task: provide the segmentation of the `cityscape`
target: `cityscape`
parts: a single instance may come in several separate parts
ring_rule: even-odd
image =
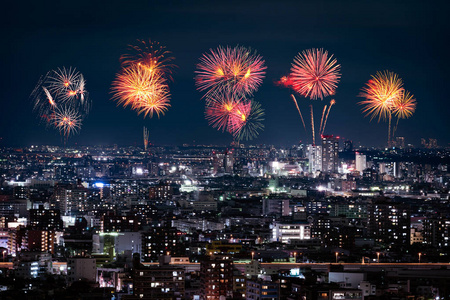
[[[1,91],[0,142],[0,299],[119,299],[225,300],[230,299],[313,300],[450,299],[450,142],[447,95],[442,92],[448,63],[442,50],[443,37],[450,27],[445,14],[446,3],[383,1],[364,3],[266,1],[114,2],[107,4],[100,1],[80,1],[76,7],[69,3],[27,3],[29,10],[10,2],[2,31],[11,49],[4,48],[5,70],[11,70]]]

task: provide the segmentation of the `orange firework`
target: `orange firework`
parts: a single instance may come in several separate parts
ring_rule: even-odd
[[[415,112],[416,106],[416,100],[414,99],[414,95],[410,94],[408,91],[404,91],[401,95],[401,96],[397,98],[395,102],[394,101],[393,114],[399,119],[405,119],[411,117],[414,112]]]
[[[155,112],[158,116],[166,112],[170,106],[170,93],[166,81],[158,72],[154,72],[147,68],[142,68],[137,65],[132,65],[118,73],[112,85],[112,92],[114,93],[113,100],[117,100],[118,105],[129,106],[138,112],[138,114],[143,113],[145,118],[148,114],[151,118]]]
[[[126,68],[133,65],[137,65],[150,71],[154,71],[160,73],[161,76],[171,79],[172,69],[174,66],[171,62],[175,59],[171,56],[171,52],[166,50],[166,48],[157,42],[138,40],[138,45],[135,46],[131,45],[129,47],[130,53],[122,55],[121,59],[122,67]]]
[[[76,110],[69,107],[61,107],[63,108],[58,108],[52,116],[52,122],[54,125],[66,139],[72,134],[77,133],[81,126],[81,116]]]
[[[393,72],[386,71],[384,72],[379,72],[368,81],[359,96],[366,99],[358,103],[365,106],[362,111],[368,116],[371,116],[371,120],[378,117],[378,121],[382,119],[390,118],[396,102],[403,92],[403,81]]]

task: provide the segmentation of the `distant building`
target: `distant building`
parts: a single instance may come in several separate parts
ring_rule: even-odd
[[[272,215],[281,216],[289,216],[290,214],[289,199],[276,199],[264,198],[263,201],[263,206],[262,211],[264,216]]]
[[[322,146],[308,145],[306,150],[309,163],[309,171],[310,173],[314,173],[318,171],[322,171]]]
[[[218,259],[214,260],[205,260],[200,263],[201,291],[201,299],[222,299],[231,298],[233,295],[233,263],[229,260]]]
[[[164,262],[165,258],[163,256],[159,266],[143,267],[135,268],[133,276],[133,291],[134,299],[165,299],[180,300],[185,299],[185,273],[184,268],[175,267],[169,265]]]
[[[91,282],[96,282],[97,271],[96,264],[96,258],[78,257],[73,258],[69,258],[67,261],[67,280],[69,285],[76,281],[85,280]]]
[[[269,276],[265,276],[269,278],[258,278],[247,280],[246,287],[246,299],[251,300],[268,299],[272,300],[279,299],[280,293],[280,286],[279,281],[272,281]]]
[[[337,173],[338,169],[338,160],[339,146],[339,142],[337,138],[332,135],[322,135],[322,161],[321,163],[323,172]]]
[[[275,223],[272,230],[272,240],[284,243],[290,243],[295,240],[305,240],[311,238],[310,225],[308,222],[298,221],[297,222],[283,223]]]
[[[364,170],[367,168],[366,155],[362,154],[358,152],[356,152],[355,155],[355,166],[357,171],[362,175]]]

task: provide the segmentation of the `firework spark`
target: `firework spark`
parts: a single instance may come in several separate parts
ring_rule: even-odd
[[[255,101],[251,100],[247,100],[239,103],[235,109],[231,121],[230,131],[234,137],[237,141],[246,140],[251,140],[258,136],[260,130],[263,130],[264,127],[262,123],[265,114],[259,103]]]
[[[333,98],[330,102],[329,107],[328,105],[328,110],[326,114],[323,126],[322,125],[321,135],[323,135],[327,122],[330,111],[332,106],[335,105],[336,102]]]
[[[414,95],[410,94],[411,93],[407,91],[403,91],[399,97],[394,102],[392,113],[399,119],[406,119],[412,116],[415,111],[416,107],[416,101],[414,97]]]
[[[324,121],[325,114],[327,107],[327,105],[325,105],[322,112],[322,115],[320,123],[319,133],[322,134],[322,129]]]
[[[66,139],[70,136],[78,132],[81,127],[81,116],[75,109],[68,107],[63,107],[61,108],[57,108],[52,116],[52,123],[60,132]]]
[[[291,73],[289,77],[292,81],[292,85],[293,89],[302,95],[311,99],[322,99],[327,96],[334,95],[338,83],[341,76],[340,72],[340,66],[333,57],[333,55],[328,56],[328,52],[321,49],[310,49],[298,54],[295,58],[291,68]]]
[[[311,111],[311,119],[312,135],[312,142],[314,146],[315,144],[315,131],[314,120],[313,107],[311,103],[310,107]]]
[[[395,103],[399,97],[403,94],[403,83],[396,73],[386,71],[382,72],[379,72],[368,81],[359,96],[366,99],[358,103],[363,106],[363,113],[371,117],[371,120],[378,117],[378,121],[383,120],[390,117],[395,106]]]
[[[129,46],[130,53],[122,55],[120,59],[123,68],[127,68],[134,65],[137,65],[143,68],[159,73],[159,75],[167,79],[171,80],[172,70],[175,66],[172,62],[175,58],[171,56],[171,52],[166,50],[166,47],[161,45],[157,42],[138,40],[138,44]]]
[[[145,118],[148,114],[151,118],[155,112],[158,116],[158,117],[166,112],[170,106],[170,95],[168,87],[164,78],[160,76],[157,72],[153,72],[147,68],[142,68],[136,65],[124,69],[116,75],[116,78],[112,85],[112,91],[113,95],[112,99],[117,101],[118,105],[123,105],[123,107],[131,106],[132,110],[137,110],[138,114],[143,113]]]
[[[143,130],[143,136],[144,146],[144,150],[147,151],[147,149],[149,141],[149,132],[148,130],[144,125]]]
[[[261,56],[255,52],[247,48],[238,46],[233,48],[229,47],[226,48],[220,47],[205,54],[200,58],[200,63],[198,64],[195,78],[197,87],[199,91],[206,91],[205,96],[208,97],[216,93],[231,92],[242,96],[251,95],[256,91],[261,84],[264,77],[266,68],[265,63]]]
[[[242,100],[242,99],[231,93],[223,94],[217,94],[208,101],[206,107],[205,114],[206,118],[211,126],[220,130],[225,131],[230,129],[231,124],[231,120],[234,116],[235,109],[236,109]]]
[[[294,95],[292,94],[291,93],[291,97],[294,102],[295,105],[300,116],[303,126],[305,130],[306,133],[306,126],[301,112],[296,99]]]

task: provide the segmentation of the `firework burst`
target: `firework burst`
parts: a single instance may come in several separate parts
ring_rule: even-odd
[[[216,93],[230,93],[238,94],[242,96],[251,95],[259,88],[265,75],[265,71],[266,67],[263,58],[255,52],[245,47],[228,47],[226,48],[220,47],[215,50],[211,49],[209,53],[204,54],[200,59],[200,63],[198,64],[195,78],[197,87],[199,91],[205,91],[206,100],[210,96]]]
[[[64,137],[64,143],[69,136],[79,131],[81,127],[81,123],[84,117],[89,113],[90,105],[90,101],[88,97],[88,93],[85,88],[86,84],[85,80],[82,74],[78,72],[75,68],[67,68],[63,67],[49,72],[44,76],[41,77],[30,97],[34,103],[34,110],[38,112],[40,119],[46,120],[46,125],[57,129]]]
[[[415,96],[411,94],[407,91],[403,91],[399,97],[394,102],[392,113],[399,119],[406,119],[412,116],[415,111],[416,107],[416,101],[414,97]]]
[[[62,135],[67,139],[71,135],[77,133],[81,127],[81,116],[75,109],[68,107],[60,107],[62,108],[57,108],[52,116],[51,121],[55,128],[59,130]]]
[[[157,42],[138,40],[138,45],[130,45],[129,48],[130,52],[121,56],[120,60],[123,68],[126,68],[135,65],[148,69],[149,71],[153,71],[159,73],[159,75],[167,79],[171,80],[172,70],[175,66],[172,62],[175,58],[171,56],[171,52],[166,50],[166,47],[161,45]]]
[[[298,54],[295,58],[291,68],[291,75],[286,79],[292,80],[292,88],[305,97],[308,97],[313,100],[320,99],[330,95],[334,95],[338,83],[341,76],[340,72],[340,66],[333,57],[333,55],[328,56],[328,52],[321,49],[310,49]]]
[[[231,121],[234,116],[235,109],[238,107],[242,99],[230,93],[227,93],[223,95],[217,94],[210,98],[209,103],[206,107],[205,112],[205,116],[209,123],[213,128],[217,128],[218,130],[227,131],[231,125]]]
[[[264,126],[262,123],[265,114],[259,103],[255,101],[251,100],[247,100],[239,103],[239,105],[235,109],[231,118],[229,131],[233,134],[233,136],[237,141],[246,140],[251,140],[258,136],[260,130],[263,130]]]
[[[359,96],[366,99],[358,103],[363,106],[363,112],[372,119],[378,118],[378,121],[390,118],[396,102],[403,95],[403,83],[396,73],[386,71],[382,72],[379,72],[368,81]]]
[[[112,99],[117,101],[118,105],[121,105],[125,107],[129,106],[138,112],[138,114],[143,113],[145,118],[148,114],[151,118],[155,112],[159,116],[167,111],[170,106],[170,93],[166,81],[158,72],[154,72],[147,68],[142,68],[137,65],[132,65],[118,73],[112,85],[113,98]]]

